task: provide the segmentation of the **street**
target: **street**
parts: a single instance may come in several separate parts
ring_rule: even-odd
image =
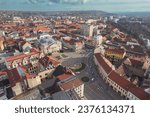
[[[90,79],[89,82],[85,83],[84,92],[84,96],[85,94],[86,99],[91,100],[120,100],[124,98],[122,97],[117,93],[110,87],[105,82],[101,77],[101,76],[98,72],[95,64],[93,58],[94,53],[94,49],[88,49],[87,48],[86,53],[76,56],[69,57],[65,59],[62,60],[62,65],[65,66],[71,66],[75,64],[83,63],[87,65],[86,66],[85,69],[80,72],[77,75],[76,73],[76,78],[88,77]]]

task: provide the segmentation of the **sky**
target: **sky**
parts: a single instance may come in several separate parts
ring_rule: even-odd
[[[150,12],[150,0],[0,0],[0,10],[10,10],[27,11],[58,11],[83,10],[100,10],[112,13],[119,12]]]

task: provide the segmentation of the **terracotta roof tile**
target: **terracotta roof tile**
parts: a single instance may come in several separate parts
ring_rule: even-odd
[[[74,75],[65,73],[56,77],[61,81],[69,78]]]
[[[42,58],[38,61],[45,67],[48,67],[50,64],[56,66],[57,66],[61,63],[50,56],[46,56]]]
[[[145,100],[148,99],[146,100],[150,99],[150,95],[147,93],[143,91],[145,90],[141,89],[143,88],[137,87],[129,81],[123,77],[119,75],[119,74],[114,71],[112,71],[108,77],[117,84],[121,87],[127,91],[129,91],[137,97],[142,100]]]
[[[149,100],[150,99],[150,95],[143,90],[142,88],[134,86],[133,86],[128,90],[137,97],[142,100]]]
[[[83,83],[80,79],[76,78],[76,79],[70,81],[66,83],[61,84],[60,87],[64,90],[69,90],[79,86],[83,84]]]
[[[3,71],[0,71],[0,76],[5,75],[7,75],[7,72]]]
[[[25,78],[23,77],[19,74],[18,68],[13,68],[15,69],[8,70],[6,71],[8,76],[9,81],[11,85],[11,86],[15,86],[16,83],[21,81]]]
[[[50,28],[49,28],[45,26],[41,27],[43,26],[39,27],[38,27],[34,30],[39,31],[50,31]]]
[[[103,58],[100,53],[96,53],[95,56],[97,60],[102,67],[105,71],[108,75],[112,70],[112,69],[106,62]]]
[[[35,51],[29,52],[31,53],[25,54],[23,53],[19,55],[13,56],[6,58],[6,60],[7,62],[12,61],[19,59],[23,59],[23,58],[31,56],[37,54],[39,54],[39,52],[34,50]]]
[[[132,83],[127,80],[123,77],[119,75],[119,74],[114,71],[112,71],[109,75],[108,77],[113,81],[124,89],[127,90],[131,87],[130,86]]]

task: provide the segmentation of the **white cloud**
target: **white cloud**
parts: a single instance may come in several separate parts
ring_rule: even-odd
[[[92,1],[90,0],[28,0],[29,2],[33,4],[40,3],[46,3],[50,4],[54,3],[61,4],[84,4],[88,2],[88,1]]]

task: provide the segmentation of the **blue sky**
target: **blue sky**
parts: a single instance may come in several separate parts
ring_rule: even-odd
[[[59,11],[68,10],[66,11],[73,10],[101,10],[109,12],[128,12],[145,11],[150,11],[150,0],[0,0],[0,10],[12,10],[29,11]]]

